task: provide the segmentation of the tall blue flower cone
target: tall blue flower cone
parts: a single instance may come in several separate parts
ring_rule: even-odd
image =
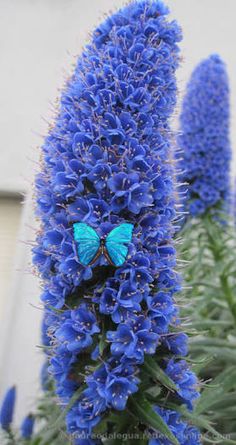
[[[186,202],[186,209],[193,216],[197,216],[205,213],[210,209],[222,209],[222,204],[229,200],[230,180],[229,174],[230,170],[231,150],[229,135],[229,89],[228,78],[225,65],[218,55],[212,55],[200,63],[194,71],[188,84],[186,94],[183,101],[180,119],[180,127],[181,135],[179,138],[179,143],[181,150],[178,168],[181,170],[180,181],[189,183],[189,190]]]
[[[2,405],[0,411],[0,425],[2,429],[8,431],[11,426],[13,419],[15,407],[16,397],[16,387],[14,386],[7,391],[3,400]]]
[[[21,425],[21,436],[23,439],[27,439],[27,440],[31,438],[33,433],[34,424],[35,420],[33,415],[29,414],[23,421]]]
[[[191,357],[196,361],[202,358],[203,350],[208,355],[214,348],[214,358],[199,370],[199,378],[203,381],[211,376],[212,388],[215,383],[221,382],[221,394],[207,387],[202,390],[202,397],[197,404],[196,412],[207,417],[214,411],[214,421],[219,435],[231,434],[230,439],[235,435],[236,413],[230,419],[224,415],[224,406],[228,406],[227,400],[231,397],[232,387],[225,384],[225,375],[231,372],[232,355],[224,354],[223,349],[227,350],[231,345],[231,336],[235,334],[236,318],[236,277],[235,270],[236,258],[236,237],[230,220],[232,216],[230,184],[230,172],[231,150],[229,134],[230,115],[229,104],[229,87],[226,66],[218,55],[212,55],[198,65],[191,76],[183,102],[180,120],[180,135],[179,139],[180,151],[178,159],[178,169],[182,183],[188,182],[188,192],[182,202],[187,214],[182,229],[178,236],[182,238],[179,254],[185,262],[184,276],[186,285],[185,297],[191,303],[183,308],[182,316],[191,320],[201,334],[190,343]],[[227,328],[221,327],[222,320],[228,324]]]
[[[75,71],[62,93],[58,115],[43,147],[42,169],[36,178],[37,214],[41,221],[41,229],[37,237],[38,244],[34,251],[34,260],[44,281],[42,300],[45,305],[45,322],[50,329],[51,347],[50,371],[56,381],[56,391],[62,406],[67,406],[73,396],[73,402],[68,410],[67,427],[78,445],[102,442],[95,435],[99,423],[108,421],[114,434],[123,414],[129,405],[135,417],[139,418],[140,370],[144,365],[151,371],[153,362],[162,372],[163,390],[158,401],[165,404],[167,385],[173,387],[169,398],[192,409],[194,399],[198,397],[197,380],[184,360],[178,361],[177,355],[187,353],[187,336],[178,332],[178,311],[174,299],[175,293],[180,290],[179,277],[175,271],[176,259],[173,241],[175,210],[173,167],[170,158],[170,134],[168,122],[176,101],[175,71],[179,62],[178,43],[181,37],[178,25],[167,20],[168,11],[160,1],[145,0],[131,3],[108,18],[94,31],[91,42],[85,49],[77,64]],[[149,413],[139,421],[164,433],[171,443],[186,443],[183,438],[178,442],[167,421],[168,415],[153,409],[147,400],[141,399]],[[153,387],[153,376],[149,375],[148,384]],[[132,420],[126,428],[133,428]]]

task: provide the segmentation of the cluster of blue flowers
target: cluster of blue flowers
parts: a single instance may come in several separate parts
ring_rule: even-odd
[[[193,217],[204,213],[211,208],[221,208],[223,202],[229,200],[230,180],[229,176],[231,155],[231,150],[229,136],[229,92],[228,79],[225,66],[218,55],[212,55],[207,59],[200,63],[194,71],[187,87],[187,91],[183,103],[180,119],[180,129],[182,134],[179,138],[179,143],[181,150],[179,162],[179,169],[181,170],[180,181],[189,183],[189,189],[186,204],[187,209]]]
[[[12,426],[15,411],[16,397],[16,387],[14,386],[7,390],[0,409],[0,426],[5,432],[10,433]],[[29,414],[24,418],[20,427],[20,439],[27,440],[31,438],[33,433],[34,425],[35,420],[33,415]]]
[[[16,387],[14,386],[10,388],[9,388],[5,395],[4,400],[3,400],[0,412],[0,422],[1,428],[7,431],[10,427],[12,423],[14,414],[14,411],[16,399]]]
[[[167,9],[160,1],[142,0],[131,4],[108,18],[94,31],[91,44],[87,46],[79,60],[74,73],[62,93],[59,114],[43,146],[42,170],[36,178],[37,212],[42,224],[34,251],[34,261],[44,282],[42,300],[45,306],[45,316],[51,348],[50,371],[56,381],[56,391],[64,407],[76,391],[81,389],[81,394],[67,415],[67,430],[77,438],[76,444],[82,445],[84,434],[88,437],[86,444],[95,443],[88,438],[93,429],[110,409],[124,410],[130,395],[138,391],[139,383],[138,373],[146,354],[154,355],[157,349],[170,356],[187,353],[187,335],[169,332],[172,325],[178,326],[178,311],[173,296],[180,288],[180,280],[174,269],[176,264],[175,250],[173,246],[173,219],[175,218],[173,168],[170,158],[170,141],[168,121],[176,101],[175,71],[179,58],[178,42],[181,38],[179,27],[166,19]],[[86,222],[103,237],[119,224],[129,222],[135,226],[126,262],[119,269],[109,265],[103,255],[91,266],[85,267],[79,263],[76,243],[73,236],[73,222]],[[185,362],[169,358],[163,362],[163,368],[176,384],[179,402],[191,407],[193,401],[198,395],[196,378]]]

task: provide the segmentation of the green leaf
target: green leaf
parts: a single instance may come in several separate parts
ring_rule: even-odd
[[[145,360],[143,367],[150,375],[152,377],[157,380],[161,383],[167,388],[173,391],[177,392],[177,388],[174,382],[168,377],[164,371],[156,362],[152,357],[146,355]]]
[[[132,409],[133,415],[134,413],[142,424],[143,422],[146,426],[150,427],[164,435],[169,441],[175,445],[180,445],[177,439],[170,430],[166,423],[164,421],[153,409],[151,404],[141,395],[137,395],[135,396],[131,396],[129,402]]]
[[[62,425],[67,414],[79,398],[81,394],[85,388],[85,385],[82,385],[74,394],[71,398],[65,409],[63,410],[55,422],[51,424],[51,425],[47,423],[47,425],[37,434],[36,439],[41,438],[40,445],[51,445],[54,438],[56,436],[61,433],[60,432],[62,427]]]
[[[100,336],[99,345],[99,352],[100,356],[102,356],[105,349],[107,345],[106,340],[106,335],[104,334]]]
[[[220,362],[228,362],[231,364],[236,364],[236,353],[234,352],[229,348],[211,347],[207,347],[195,345],[193,348],[191,345],[191,352],[201,352],[205,350],[207,353],[212,355]]]
[[[234,401],[236,389],[236,375],[232,369],[236,362],[236,342],[234,337],[235,333],[235,322],[232,315],[236,318],[236,275],[235,271],[236,259],[236,231],[228,224],[223,226],[215,219],[214,215],[209,212],[202,217],[195,219],[189,219],[182,231],[183,243],[180,247],[184,259],[191,261],[184,271],[184,276],[187,291],[184,291],[185,296],[190,304],[182,309],[181,315],[189,321],[188,326],[198,329],[202,332],[201,336],[190,339],[190,348],[191,358],[198,360],[203,355],[212,356],[212,360],[203,366],[194,367],[201,379],[211,380],[212,384],[203,389],[201,398],[197,402],[196,410],[193,414],[192,422],[196,424],[203,430],[209,431],[216,437],[215,442],[210,434],[209,442],[225,444],[234,442],[219,437],[208,419],[213,420],[221,433],[236,431],[236,415],[234,405]],[[190,419],[185,412],[186,418]]]
[[[208,319],[204,320],[204,319],[202,320],[193,320],[191,323],[191,327],[201,330],[208,329],[216,327],[229,327],[233,326],[233,325],[232,321],[228,320],[214,320]]]
[[[222,394],[222,396],[217,398],[216,400],[212,402],[211,407],[212,410],[220,410],[220,416],[224,409],[230,409],[232,406],[234,409],[233,413],[233,418],[236,419],[235,405],[236,403],[236,391],[235,391],[224,394]]]
[[[198,415],[196,414],[195,416],[195,411],[193,412],[189,412],[184,406],[180,406],[173,403],[167,403],[168,408],[172,409],[178,412],[184,417],[188,420],[194,425],[198,427],[203,430],[209,431],[210,432],[214,435],[218,435],[219,433],[213,428],[208,420],[203,416]]]
[[[220,444],[225,445],[236,445],[236,441],[234,440],[228,439],[224,437],[221,439],[216,439],[214,436],[212,439],[208,437],[206,437],[205,440],[206,442],[211,443],[214,445],[222,445]],[[219,435],[218,433],[218,435],[217,438]]]
[[[38,439],[32,440],[32,441],[31,445],[40,445],[40,443],[41,439],[39,437]]]
[[[152,386],[151,387],[149,383],[149,387],[146,389],[145,390],[145,394],[149,395],[152,399],[157,399],[157,397],[159,397],[161,393],[161,389],[160,387],[156,385]],[[140,386],[140,391],[142,391],[142,389]]]
[[[70,400],[66,407],[58,418],[56,422],[56,423],[53,424],[51,428],[54,429],[61,426],[61,423],[65,418],[68,413],[71,409],[75,403],[79,398],[81,394],[85,388],[85,385],[82,385],[73,395]]]
[[[215,403],[219,402],[222,398],[224,396],[231,390],[236,387],[236,371],[235,367],[231,367],[223,371],[211,382],[218,387],[213,391],[209,387],[209,389],[206,388],[202,393],[200,398],[195,408],[195,412],[198,414],[205,412],[211,408]]]
[[[236,354],[236,341],[234,342],[230,342],[226,339],[212,338],[193,338],[195,339],[190,339],[190,341],[191,347],[195,345],[199,346],[208,347],[217,346],[223,348],[221,347],[231,348],[233,349],[233,353],[235,352]]]

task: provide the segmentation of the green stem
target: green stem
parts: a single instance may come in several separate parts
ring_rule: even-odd
[[[190,284],[193,286],[202,286],[209,287],[216,290],[219,290],[219,286],[215,285],[214,284],[203,281],[198,281],[194,282],[194,281]]]
[[[221,275],[220,278],[221,285],[228,304],[234,318],[236,323],[236,304],[235,297],[229,285],[227,277],[225,275]]]
[[[10,428],[7,432],[8,436],[8,438],[7,445],[16,445],[16,442],[14,434]]]
[[[223,272],[219,277],[221,288],[225,297],[230,310],[235,321],[236,323],[236,302],[235,297],[229,285],[228,278],[228,276],[227,278]],[[224,260],[221,255],[218,248],[218,244],[217,244],[219,240],[215,240],[208,228],[208,224],[205,224],[205,227],[212,252],[216,264],[221,264],[222,260]],[[218,235],[220,236],[222,232],[218,231]],[[220,239],[221,244],[224,242],[223,239]]]

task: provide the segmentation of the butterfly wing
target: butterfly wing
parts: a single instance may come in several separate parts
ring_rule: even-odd
[[[128,223],[124,223],[119,226],[113,229],[107,236],[105,242],[106,249],[109,256],[113,264],[117,267],[123,265],[126,259],[128,252],[128,245],[132,239],[133,228],[134,228],[133,224]]]
[[[77,247],[78,257],[81,264],[87,267],[92,261],[98,252],[100,247],[100,239],[98,235],[94,229],[85,223],[73,223],[74,234],[74,238],[77,243]]]

